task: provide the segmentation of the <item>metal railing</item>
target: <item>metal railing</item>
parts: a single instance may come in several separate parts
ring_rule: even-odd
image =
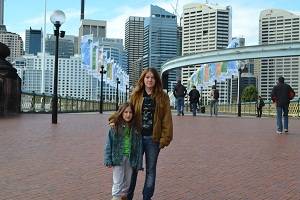
[[[257,113],[256,102],[246,102],[242,103],[241,104],[241,114],[245,116],[255,116]],[[218,112],[220,113],[229,114],[233,114],[231,115],[237,114],[238,110],[237,109],[237,104],[219,104],[218,107]],[[291,101],[289,107],[289,116],[292,117],[300,117],[300,108],[299,106],[300,102],[300,98]],[[276,109],[275,104],[272,103],[272,101],[265,101],[265,105],[262,110],[263,111],[262,115],[272,117],[276,116]],[[210,111],[210,105],[205,105],[205,109],[208,114]]]
[[[33,93],[22,92],[21,97],[21,112],[26,113],[51,113],[52,111],[52,107],[51,100],[52,102],[52,97],[51,95],[39,94],[33,92]],[[98,112],[100,109],[100,101],[96,101],[84,99],[68,97],[63,97],[59,96],[58,99],[58,112],[62,113],[73,112]],[[114,111],[116,107],[116,103],[114,102],[104,102],[103,105],[103,110],[106,111]]]

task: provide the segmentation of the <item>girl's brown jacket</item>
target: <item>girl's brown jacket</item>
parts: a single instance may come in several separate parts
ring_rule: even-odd
[[[162,148],[169,145],[173,137],[173,128],[171,111],[170,104],[169,96],[164,92],[160,93],[162,94],[156,96],[155,101],[155,108],[153,126],[153,131],[152,136],[154,141],[160,143],[160,148]],[[130,102],[134,105],[135,113],[135,118],[137,125],[138,129],[141,130],[142,122],[142,112],[143,98],[143,94],[141,91],[140,93],[135,95],[136,96],[131,96]]]

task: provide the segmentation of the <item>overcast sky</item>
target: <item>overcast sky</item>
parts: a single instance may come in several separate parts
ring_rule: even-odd
[[[124,39],[125,25],[125,21],[130,16],[137,16],[148,17],[150,12],[150,4],[157,5],[174,14],[174,10],[177,0],[110,0],[106,1],[94,0],[85,0],[85,19],[107,20],[107,37],[114,38],[120,38]],[[208,1],[210,4],[217,4],[221,6],[232,6],[232,37],[241,36],[246,37],[246,45],[254,45],[258,44],[258,35],[259,15],[262,10],[274,8],[287,10],[300,15],[300,0],[233,0],[229,1],[223,0]],[[25,30],[30,28],[39,29],[43,28],[44,20],[45,0],[28,0],[24,1],[16,0],[5,0],[4,21],[8,31],[19,33],[25,40]],[[57,9],[63,10],[66,15],[66,21],[61,28],[69,35],[78,35],[80,23],[80,0],[48,0],[46,10],[47,33],[52,33],[53,27],[49,19],[53,11]],[[205,3],[206,1],[188,0],[178,0],[177,9],[177,13],[181,15],[183,5],[193,2],[198,3]]]

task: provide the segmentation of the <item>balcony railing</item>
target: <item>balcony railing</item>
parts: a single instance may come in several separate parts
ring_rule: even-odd
[[[22,92],[21,97],[21,112],[26,113],[51,113],[52,111],[52,106],[51,102],[52,100],[52,96],[43,94],[32,93]],[[71,112],[96,112],[100,110],[100,101],[96,101],[69,97],[60,97],[59,95],[58,100],[58,112],[62,113]],[[116,102],[104,102],[103,105],[103,111],[111,111],[115,110],[116,106]]]
[[[255,116],[257,113],[256,102],[248,102],[246,103],[241,103],[241,114],[245,116]],[[238,110],[236,109],[238,108],[237,104],[220,104],[219,103],[218,108],[219,113],[230,114],[237,114]],[[262,115],[264,116],[268,116],[272,117],[276,116],[276,109],[275,104],[272,103],[272,101],[265,101],[265,106],[263,107],[263,111]],[[291,101],[289,107],[289,116],[294,117],[300,117],[300,111],[299,106],[300,102],[300,98]],[[205,105],[205,109],[208,114],[210,111],[210,105]]]

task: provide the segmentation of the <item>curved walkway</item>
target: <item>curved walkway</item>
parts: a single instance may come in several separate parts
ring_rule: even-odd
[[[182,117],[173,116],[174,126],[174,140],[168,148],[162,150],[159,159],[157,185],[154,200],[211,200],[238,199],[261,200],[265,199],[300,200],[300,120],[290,119],[290,135],[276,135],[274,129],[274,119],[268,118],[259,119],[255,118],[219,117],[193,117],[189,115]],[[0,118],[0,200],[107,200],[111,198],[111,169],[107,169],[102,165],[103,155],[103,146],[107,130],[107,114],[101,115],[93,113],[90,114],[58,114],[58,125],[51,125],[51,115],[43,114],[23,114],[18,117]],[[144,176],[144,172],[140,172],[138,180],[135,199],[140,200]]]

